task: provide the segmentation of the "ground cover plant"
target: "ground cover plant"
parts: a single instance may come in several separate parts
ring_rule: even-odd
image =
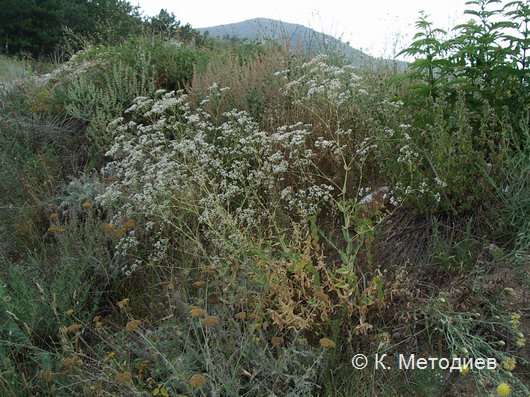
[[[338,53],[303,54],[282,43],[258,44],[209,40],[186,42],[167,34],[152,20],[152,31],[113,43],[89,45],[46,76],[32,76],[27,62],[3,57],[5,87],[0,96],[0,173],[0,389],[5,396],[356,396],[528,395],[529,374],[530,188],[530,150],[528,2],[514,1],[502,7],[494,0],[469,1],[467,13],[476,20],[456,27],[451,36],[434,27],[425,15],[419,18],[414,42],[402,52],[415,57],[407,72],[394,72],[386,66],[358,69]],[[402,354],[420,357],[495,359],[498,367],[406,369],[353,369],[351,359],[357,353],[387,355],[390,362]]]

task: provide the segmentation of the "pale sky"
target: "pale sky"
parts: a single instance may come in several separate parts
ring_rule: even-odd
[[[176,18],[184,24],[189,23],[195,28],[199,28],[232,23],[259,17],[275,19],[285,22],[300,24],[341,39],[344,42],[349,42],[352,47],[362,50],[370,55],[378,57],[382,56],[390,58],[410,43],[415,31],[414,25],[420,11],[424,11],[430,16],[436,27],[447,29],[468,20],[470,16],[464,16],[465,4],[466,0],[311,0],[265,0],[257,1],[227,0],[223,1],[215,0],[130,0],[131,4],[140,6],[144,16],[156,15],[163,8],[175,14]]]

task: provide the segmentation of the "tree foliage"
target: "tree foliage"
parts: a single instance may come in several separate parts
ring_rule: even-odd
[[[119,37],[124,37],[141,29],[141,18],[137,7],[132,5],[127,1],[117,0],[3,0],[3,4],[0,8],[0,44],[2,51],[11,54],[28,53],[35,57],[51,54],[62,38],[64,28],[69,28],[72,32],[93,37],[97,40],[113,40]]]
[[[175,39],[179,41],[188,43],[192,42],[198,45],[204,46],[209,43],[211,44],[211,41],[207,34],[202,34],[193,28],[189,23],[183,24],[178,20],[173,12],[169,12],[165,9],[161,9],[158,15],[145,18],[143,23],[144,25],[144,30],[148,33],[162,38],[163,39]]]
[[[524,124],[529,122],[527,110],[530,103],[529,86],[530,42],[530,1],[513,1],[501,7],[499,0],[472,0],[465,3],[470,7],[464,12],[471,17],[469,21],[453,28],[454,37],[448,39],[446,31],[435,28],[425,15],[421,15],[416,25],[418,29],[412,44],[399,53],[416,58],[410,65],[410,72],[394,81],[408,81],[411,89],[410,102],[435,101],[441,96],[447,98],[454,104],[463,97],[473,120],[478,120],[489,107],[510,118],[522,128]]]

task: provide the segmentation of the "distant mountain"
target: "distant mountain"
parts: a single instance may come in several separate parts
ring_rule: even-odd
[[[314,30],[299,24],[294,24],[266,18],[257,18],[235,23],[196,29],[202,33],[207,31],[211,36],[228,38],[233,37],[244,38],[258,42],[265,42],[271,40],[289,40],[291,48],[299,48],[308,53],[317,54],[329,51],[338,51],[344,53],[352,62],[355,66],[377,65],[382,63],[393,64],[393,60],[381,59],[375,58],[356,49],[334,37]],[[399,69],[406,68],[406,62],[397,61]]]

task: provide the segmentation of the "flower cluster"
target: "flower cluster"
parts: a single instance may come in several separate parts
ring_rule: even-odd
[[[338,66],[330,65],[327,55],[319,55],[300,66],[299,70],[293,71],[282,71],[277,73],[278,76],[282,76],[286,81],[283,94],[288,95],[292,95],[296,98],[296,102],[300,104],[309,103],[315,100],[323,98],[336,107],[340,107],[351,102],[352,99],[360,95],[367,95],[367,91],[360,86],[359,82],[361,78],[355,73],[355,68],[351,65],[346,65]],[[295,73],[297,78],[289,81],[288,76],[288,72]]]
[[[165,259],[172,242],[167,237],[168,228],[172,227],[172,217],[194,205],[193,211],[198,222],[207,225],[220,225],[229,213],[233,222],[245,228],[260,224],[265,205],[274,202],[293,214],[310,215],[318,213],[321,207],[332,200],[333,186],[318,182],[314,170],[314,160],[317,152],[341,152],[341,147],[335,140],[329,141],[321,137],[313,138],[312,126],[301,122],[282,126],[271,132],[260,131],[259,126],[247,112],[234,109],[222,114],[222,122],[214,115],[199,107],[192,109],[185,92],[166,92],[158,90],[152,98],[138,97],[122,116],[109,124],[108,130],[115,140],[106,155],[111,160],[102,171],[107,180],[112,181],[96,199],[98,204],[107,208],[114,208],[113,224],[120,224],[125,219],[136,219],[143,227],[126,231],[116,246],[117,255],[132,256],[143,247],[152,254],[141,259],[148,263],[159,263]],[[211,95],[205,101],[215,101],[227,90],[212,85]],[[123,269],[127,274],[139,266],[137,257],[134,264]],[[347,137],[351,132],[339,130],[335,136]]]

